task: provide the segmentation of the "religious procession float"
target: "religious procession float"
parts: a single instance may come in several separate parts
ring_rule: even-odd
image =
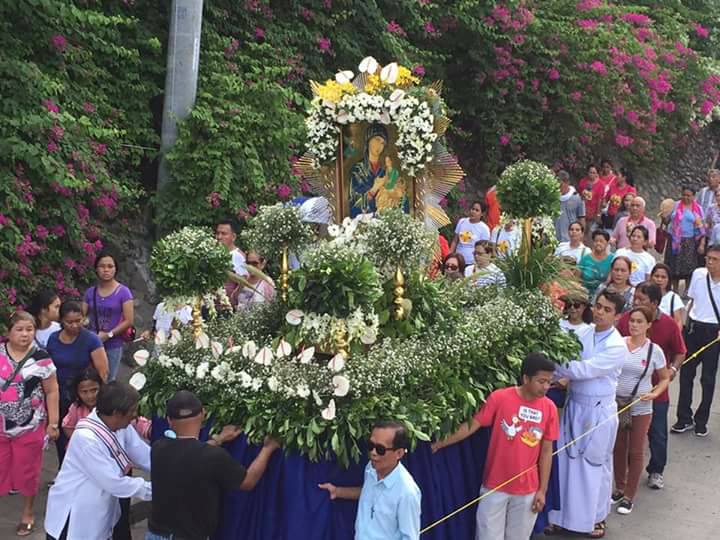
[[[317,484],[361,485],[367,457],[364,444],[376,419],[396,419],[405,422],[414,443],[404,462],[422,490],[422,523],[425,527],[478,495],[488,434],[483,433],[433,455],[428,441],[446,436],[471,418],[492,390],[515,383],[522,358],[530,351],[543,351],[559,363],[576,355],[579,345],[559,330],[558,313],[549,295],[560,264],[546,247],[531,248],[534,218],[558,212],[559,190],[554,175],[542,164],[526,161],[509,166],[496,185],[504,212],[522,222],[523,248],[502,261],[509,287],[476,287],[467,280],[432,279],[427,272],[436,250],[438,227],[451,223],[438,202],[464,175],[444,143],[449,121],[440,83],[422,85],[406,68],[395,63],[381,66],[371,56],[360,63],[358,75],[346,70],[322,84],[312,82],[314,97],[307,121],[308,151],[301,161],[304,176],[328,205],[333,221],[321,234],[302,219],[297,207],[279,205],[262,207],[244,232],[242,244],[275,260],[279,270],[277,299],[238,313],[228,311],[223,286],[232,267],[229,254],[205,228],[185,228],[162,239],[155,245],[151,266],[167,309],[190,304],[195,315],[192,325],[157,336],[153,351],[135,355],[142,365],[131,381],[142,389],[145,411],[162,419],[166,400],[178,389],[190,389],[202,399],[212,425],[239,424],[245,434],[228,448],[236,459],[249,464],[267,433],[280,440],[284,452],[275,454],[265,477],[253,492],[228,495],[222,524],[216,539],[352,539],[356,503],[331,499]],[[474,510],[469,510],[424,533],[422,538],[449,539],[474,537]],[[162,420],[154,422],[154,435],[163,436]],[[300,262],[290,271],[290,259]]]

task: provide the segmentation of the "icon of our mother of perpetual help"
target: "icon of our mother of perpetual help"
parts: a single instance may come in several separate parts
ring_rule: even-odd
[[[365,149],[363,159],[354,165],[350,172],[351,179],[350,192],[350,216],[354,217],[363,213],[372,213],[379,209],[400,207],[408,212],[408,203],[404,181],[400,179],[399,170],[393,164],[392,160],[388,157],[383,158],[383,153],[388,143],[388,130],[381,124],[371,124],[367,129],[365,140]]]

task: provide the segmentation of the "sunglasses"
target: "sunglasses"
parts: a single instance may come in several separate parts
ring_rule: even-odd
[[[445,269],[450,270],[458,270],[459,268],[459,266],[454,264],[446,264],[445,267]]]
[[[587,305],[581,302],[573,302],[575,303],[570,303],[566,304],[567,308],[570,308],[579,309]]]
[[[371,441],[368,441],[367,446],[369,455],[373,450],[380,456],[384,456],[387,451],[397,450],[397,448],[387,448],[380,444],[376,444]]]

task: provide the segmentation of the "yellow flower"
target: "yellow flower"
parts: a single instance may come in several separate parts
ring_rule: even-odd
[[[324,84],[317,87],[316,94],[322,99],[335,103],[339,102],[342,97],[347,94],[353,94],[356,92],[356,88],[350,83],[339,83],[334,80],[329,80]]]
[[[398,76],[395,84],[397,87],[404,88],[411,86],[411,85],[419,83],[419,78],[412,75],[411,71],[407,68],[403,66],[398,66]]]
[[[374,94],[378,92],[385,84],[378,75],[372,74],[368,76],[367,81],[365,87],[365,92],[369,94]]]

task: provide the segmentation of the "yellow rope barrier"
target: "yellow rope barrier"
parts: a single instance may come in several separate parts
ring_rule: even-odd
[[[506,481],[484,493],[419,531],[421,535],[468,508],[478,503],[486,497],[492,494],[521,477],[525,474],[533,470],[537,466],[533,466],[519,473]],[[576,438],[555,451],[552,455],[554,456],[565,450],[593,432],[606,422],[628,410],[634,405],[640,402],[642,398],[638,398],[618,411],[614,415],[607,418]],[[696,351],[684,360],[683,365],[697,357],[697,356],[720,341],[720,335]]]

